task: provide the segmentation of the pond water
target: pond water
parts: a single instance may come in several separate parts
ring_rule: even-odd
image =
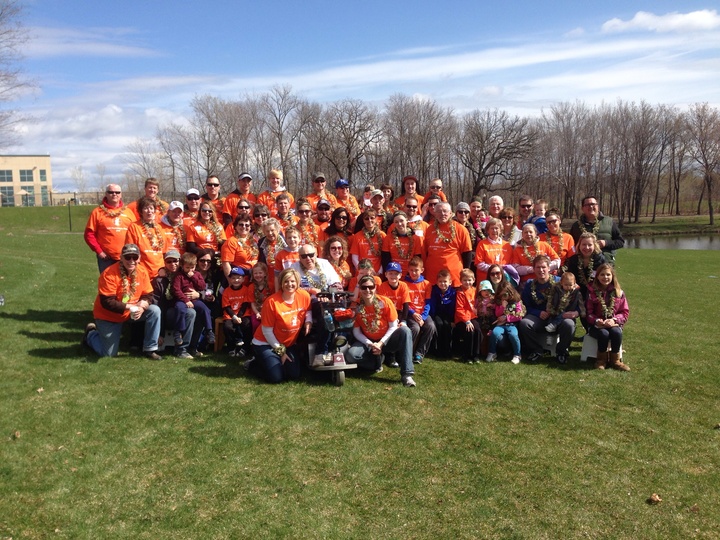
[[[669,236],[662,235],[658,236],[638,237],[625,238],[625,248],[648,249],[663,249],[686,250],[720,250],[720,235],[707,235],[691,235]]]

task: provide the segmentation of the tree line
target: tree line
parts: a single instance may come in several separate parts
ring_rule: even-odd
[[[140,191],[145,178],[155,175],[174,193],[203,185],[206,176],[217,175],[226,193],[233,189],[239,172],[252,173],[255,191],[263,189],[266,172],[275,167],[283,170],[287,188],[297,196],[309,192],[311,175],[320,170],[331,178],[346,178],[360,190],[365,184],[391,184],[398,192],[401,179],[409,173],[419,178],[422,190],[432,178],[442,178],[451,202],[499,194],[513,201],[521,192],[546,199],[566,216],[576,216],[580,200],[585,194],[596,194],[604,211],[623,221],[636,221],[642,216],[707,211],[714,225],[713,188],[720,169],[720,112],[706,103],[693,104],[685,110],[666,105],[618,101],[613,104],[560,103],[543,110],[539,117],[521,117],[496,108],[459,113],[432,100],[397,94],[390,97],[382,108],[352,98],[322,105],[303,98],[286,86],[278,86],[263,94],[231,100],[208,95],[198,96],[191,101],[191,117],[158,127],[155,139],[138,139],[126,148],[126,189]]]

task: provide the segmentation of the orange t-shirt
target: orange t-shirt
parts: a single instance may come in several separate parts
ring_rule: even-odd
[[[526,266],[532,266],[532,261],[538,254],[545,254],[552,260],[560,258],[549,244],[542,241],[537,241],[537,248],[533,247],[526,248],[530,256],[529,259],[523,250],[523,246],[519,243],[513,248],[511,264],[516,264]],[[521,284],[536,277],[533,271],[531,273],[521,276]]]
[[[312,221],[308,221],[304,225],[299,222],[294,226],[300,231],[301,237],[300,245],[309,244],[319,249],[320,239],[320,230],[316,224]]]
[[[481,262],[489,265],[496,264],[503,266],[510,263],[512,259],[512,245],[502,239],[499,243],[493,243],[488,239],[484,239],[478,243],[475,253],[475,263],[477,268],[476,273],[476,280],[478,283],[486,278],[486,271],[480,268]]]
[[[576,250],[575,247],[575,242],[573,238],[570,234],[563,232],[559,235],[553,235],[548,232],[539,235],[540,240],[547,242],[550,246],[558,255],[561,261],[561,266],[564,265],[567,258],[575,254]]]
[[[233,266],[242,268],[249,271],[258,261],[259,251],[253,238],[248,236],[242,245],[237,237],[233,235],[221,246],[221,262],[228,262]]]
[[[243,315],[247,316],[253,316],[254,312],[249,304],[256,303],[255,293],[256,285],[254,282],[250,281],[243,289],[245,292],[245,296],[243,301],[248,303],[248,307]],[[274,283],[269,279],[268,282],[264,289],[260,293],[262,300],[258,306],[261,311],[264,301],[274,293]]]
[[[280,223],[281,231],[284,235],[285,230],[290,226],[296,226],[299,221],[298,216],[290,215],[285,218],[281,218],[277,216],[275,216],[279,223]]]
[[[393,202],[397,208],[403,210],[406,200],[407,195],[403,194],[396,198],[395,198]],[[420,210],[424,202],[424,197],[418,194],[413,195],[417,199],[418,205],[418,211]]]
[[[353,221],[360,215],[362,211],[356,198],[352,195],[348,194],[347,198],[343,200],[336,197],[338,205],[344,207],[352,217]]]
[[[335,196],[331,194],[326,192],[326,195],[322,197],[314,193],[312,193],[306,196],[306,199],[311,205],[313,212],[317,212],[317,205],[321,199],[325,199],[329,202],[331,206],[331,210],[333,210],[339,206],[338,200]]]
[[[156,223],[154,227],[149,228],[150,234],[150,239],[146,235],[146,231],[141,222],[137,222],[130,225],[127,232],[125,243],[131,243],[135,244],[139,247],[141,254],[139,265],[145,268],[146,272],[151,279],[155,277],[160,269],[164,267],[165,239],[161,229]]]
[[[380,273],[381,263],[381,258],[382,244],[385,237],[385,233],[379,230],[370,240],[365,236],[364,229],[353,235],[350,251],[351,255],[357,255],[359,259],[368,258],[372,263],[376,273]]]
[[[219,250],[219,243],[226,241],[226,235],[220,224],[217,225],[219,231],[216,233],[204,223],[197,219],[187,230],[187,242],[194,242],[199,249],[211,249],[215,251]]]
[[[292,194],[283,189],[275,192],[270,192],[268,189],[257,196],[257,205],[264,205],[268,207],[273,218],[277,215],[276,197],[283,193],[287,194],[289,198],[291,208],[295,208],[295,200]]]
[[[411,233],[406,236],[396,235],[390,232],[384,237],[382,251],[390,253],[390,260],[399,263],[402,269],[401,275],[407,274],[408,270],[408,265],[411,258],[416,255],[422,255],[424,238]],[[397,243],[401,244],[398,250]]]
[[[441,234],[438,234],[438,230],[434,224],[427,228],[424,247],[425,254],[424,259],[425,266],[423,274],[427,280],[434,283],[440,270],[446,268],[450,271],[453,286],[457,288],[461,284],[459,276],[463,266],[461,254],[472,251],[472,245],[468,231],[464,226],[454,221],[450,221],[438,227]],[[454,240],[450,229],[451,227],[455,229]]]
[[[124,291],[120,271],[120,265],[123,262],[118,262],[107,268],[100,276],[98,280],[98,294],[95,300],[93,308],[93,318],[113,322],[121,323],[129,319],[130,313],[127,308],[122,314],[110,311],[103,307],[100,300],[101,296],[113,297],[117,300],[126,303],[137,303],[143,295],[152,294],[153,290],[151,283],[145,268],[138,264],[136,267],[136,275],[137,285],[132,296],[124,296],[130,291]]]
[[[410,296],[410,309],[416,313],[422,313],[425,306],[425,300],[430,297],[432,286],[431,282],[425,279],[423,281],[415,282],[405,280],[409,290]]]
[[[92,231],[102,250],[113,260],[119,260],[122,249],[124,245],[127,232],[129,225],[136,221],[134,213],[125,207],[114,209],[105,208],[102,204],[91,212],[85,229]]]
[[[257,197],[253,193],[249,193],[246,195],[241,195],[234,191],[229,194],[224,200],[221,212],[223,214],[229,214],[233,221],[237,215],[237,205],[241,198],[245,199],[253,205],[256,204]]]
[[[456,289],[456,309],[454,321],[456,323],[465,323],[478,316],[475,306],[475,301],[477,289],[473,285],[466,290],[461,287]]]
[[[164,252],[174,249],[178,250],[181,255],[186,252],[185,244],[187,240],[187,231],[183,224],[176,228],[161,222],[160,225],[160,229],[162,232],[164,240]]]
[[[399,313],[402,309],[405,302],[410,303],[410,292],[406,282],[400,281],[396,289],[392,289],[388,282],[384,282],[377,288],[377,294],[389,298],[393,303]]]
[[[232,318],[227,312],[225,308],[229,306],[236,315],[241,316],[240,309],[246,298],[246,287],[242,286],[238,289],[235,289],[229,286],[223,290],[222,297],[223,319],[228,320]]]
[[[267,343],[261,327],[272,327],[275,336],[281,344],[287,347],[292,346],[304,324],[306,313],[310,310],[311,302],[311,297],[305,290],[297,289],[292,303],[288,303],[283,300],[281,292],[275,293],[264,302],[261,312],[261,321],[262,325],[257,328],[254,335],[254,339],[263,343]]]
[[[359,280],[357,276],[353,276],[350,281],[347,290],[351,292],[354,292],[358,284],[358,280]],[[377,288],[379,288],[382,283],[382,279],[379,276],[375,275],[373,277]]]
[[[213,200],[208,199],[204,197],[201,197],[201,202],[210,202],[214,207],[215,211],[216,219],[222,221],[222,214],[224,207],[224,203],[226,199],[222,197],[218,197],[217,199]]]
[[[290,267],[294,262],[299,262],[300,258],[299,251],[291,251],[285,248],[284,248],[279,251],[275,257],[274,271],[278,274],[285,269]]]
[[[380,315],[378,320],[374,305],[370,304],[369,306],[363,303],[358,310],[354,323],[354,327],[360,328],[364,335],[374,342],[379,341],[389,329],[389,323],[398,319],[398,313],[393,303],[389,298],[378,295],[375,298],[380,301]],[[377,322],[377,329],[372,329],[376,320]]]

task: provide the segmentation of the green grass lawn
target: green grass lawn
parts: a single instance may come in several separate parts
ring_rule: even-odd
[[[579,343],[575,343],[567,368],[549,362],[515,366],[508,362],[474,365],[428,360],[417,369],[417,389],[402,388],[396,369],[367,377],[350,374],[344,387],[333,387],[325,378],[310,376],[297,383],[269,387],[217,356],[195,361],[164,360],[157,363],[129,355],[99,360],[84,353],[79,343],[96,292],[97,266],[80,233],[69,234],[59,224],[60,218],[35,225],[31,218],[10,220],[0,211],[0,293],[6,298],[0,313],[0,538],[659,538],[720,538],[720,408],[720,372],[717,322],[720,318],[720,257],[718,252],[621,250],[618,257],[619,276],[629,298],[631,315],[625,336],[625,358],[632,372],[596,371],[579,361]],[[655,492],[664,500],[655,506],[645,502]],[[81,231],[85,220],[77,219],[73,228]]]

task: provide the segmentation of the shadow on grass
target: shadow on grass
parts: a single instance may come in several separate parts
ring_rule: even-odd
[[[27,330],[22,330],[17,333],[28,338],[46,342],[67,342],[78,343],[83,334],[82,329],[71,332],[35,332]]]
[[[23,313],[16,313],[0,312],[0,320],[13,320],[21,322],[36,323],[50,323],[57,324],[64,328],[75,328],[81,331],[87,323],[93,321],[92,312],[85,310],[73,311],[61,310],[29,310]]]
[[[27,351],[28,356],[39,358],[62,360],[72,360],[74,361],[79,359],[83,362],[92,363],[98,363],[99,357],[89,350],[78,343],[76,344],[62,347],[62,346],[35,348]],[[75,337],[77,342],[77,335]]]

